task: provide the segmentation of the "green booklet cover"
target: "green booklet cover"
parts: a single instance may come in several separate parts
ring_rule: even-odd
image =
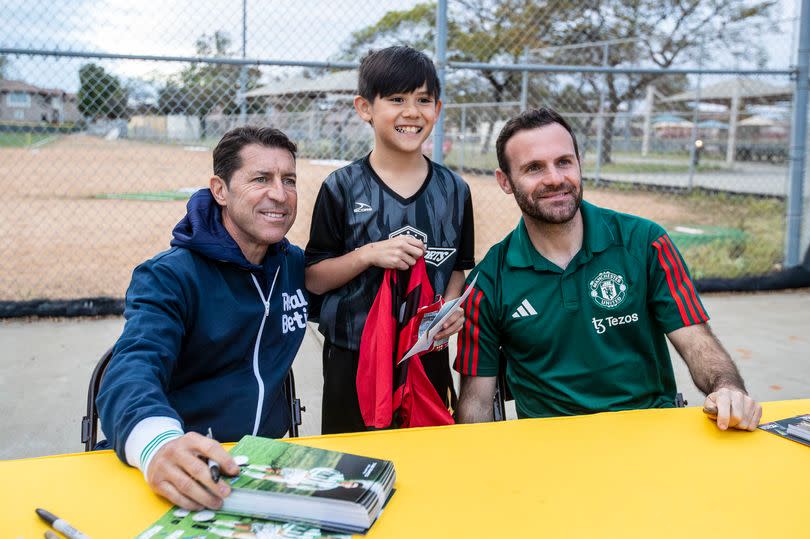
[[[390,461],[309,447],[266,438],[246,436],[230,451],[241,467],[240,475],[229,479],[233,491],[224,501],[222,512],[286,521],[298,521],[334,531],[358,533],[365,533],[378,516],[391,493],[395,479],[394,465]]]
[[[340,533],[365,533],[378,517],[392,493],[396,476],[393,463],[389,461],[304,446],[266,438],[246,436],[230,451],[240,468],[240,474],[234,477],[222,477],[221,481],[228,481],[232,489],[219,512],[202,512],[178,517],[176,510],[165,515],[138,538],[235,537],[321,537],[324,530]],[[250,536],[252,528],[273,530]],[[251,517],[275,522],[262,522],[237,517]],[[225,515],[232,515],[224,525]],[[278,535],[282,529],[288,535]],[[217,520],[212,528],[211,518]],[[193,535],[183,535],[187,530]]]
[[[766,431],[805,445],[810,447],[810,441],[807,434],[810,430],[810,414],[805,414],[774,421],[769,423],[761,424],[759,428]]]
[[[139,535],[135,539],[214,539],[225,538],[260,539],[350,539],[349,535],[331,534],[316,527],[298,523],[272,521],[226,514],[221,512],[207,511],[192,512],[174,507]]]

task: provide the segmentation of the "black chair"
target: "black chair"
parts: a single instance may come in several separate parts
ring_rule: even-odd
[[[98,411],[95,403],[105,371],[112,357],[112,346],[104,354],[98,362],[92,373],[88,388],[86,414],[81,420],[81,440],[85,447],[85,451],[91,451],[96,444],[98,431]],[[300,435],[298,428],[302,421],[301,413],[307,409],[301,405],[301,400],[296,397],[294,376],[291,368],[283,382],[284,392],[289,408],[291,423],[288,433],[290,438],[296,438]]]
[[[499,371],[496,380],[496,388],[493,403],[493,415],[495,421],[504,421],[506,417],[505,403],[514,398],[509,390],[505,375],[506,369],[506,361],[502,349],[499,353]]]

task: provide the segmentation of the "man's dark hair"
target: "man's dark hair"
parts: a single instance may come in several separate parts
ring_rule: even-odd
[[[579,162],[579,154],[577,140],[571,127],[561,115],[551,108],[545,107],[534,109],[530,109],[509,120],[502,129],[496,141],[496,152],[499,168],[508,175],[510,174],[509,164],[505,154],[505,148],[508,141],[518,132],[537,128],[556,123],[565,128],[571,136],[577,161]]]
[[[289,151],[295,160],[297,147],[281,130],[269,127],[244,126],[232,129],[226,132],[213,151],[213,170],[215,175],[223,179],[228,186],[234,172],[242,166],[242,162],[239,153],[244,146],[251,144],[257,144],[264,147],[285,149]]]
[[[369,102],[373,102],[377,97],[385,97],[397,93],[410,93],[425,83],[428,93],[438,100],[441,92],[440,84],[434,64],[424,53],[407,46],[392,46],[376,51],[370,51],[361,61],[359,70],[358,93]]]

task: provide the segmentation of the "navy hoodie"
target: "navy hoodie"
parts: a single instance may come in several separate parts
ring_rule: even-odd
[[[210,426],[218,442],[237,441],[246,433],[279,438],[289,429],[290,419],[282,383],[306,332],[307,302],[305,295],[303,251],[285,239],[269,248],[262,265],[250,264],[222,224],[221,211],[207,188],[194,194],[187,204],[187,216],[174,228],[171,248],[135,268],[126,298],[124,331],[116,344],[97,399],[103,430],[121,460],[126,461],[124,447],[132,428],[145,418],[159,416],[179,419],[184,431],[205,433]]]

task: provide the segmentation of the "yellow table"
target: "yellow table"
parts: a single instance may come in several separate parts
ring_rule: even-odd
[[[810,448],[765,432],[722,432],[696,408],[621,412],[584,416],[306,438],[299,443],[394,460],[398,475],[397,492],[367,538],[449,538],[596,537],[759,538],[810,538]],[[0,538],[41,538],[47,528],[34,514],[35,507],[47,508],[95,539],[134,537],[170,507],[151,492],[138,471],[122,465],[110,451],[0,462],[2,485]],[[764,403],[763,422],[810,412],[810,399]]]

